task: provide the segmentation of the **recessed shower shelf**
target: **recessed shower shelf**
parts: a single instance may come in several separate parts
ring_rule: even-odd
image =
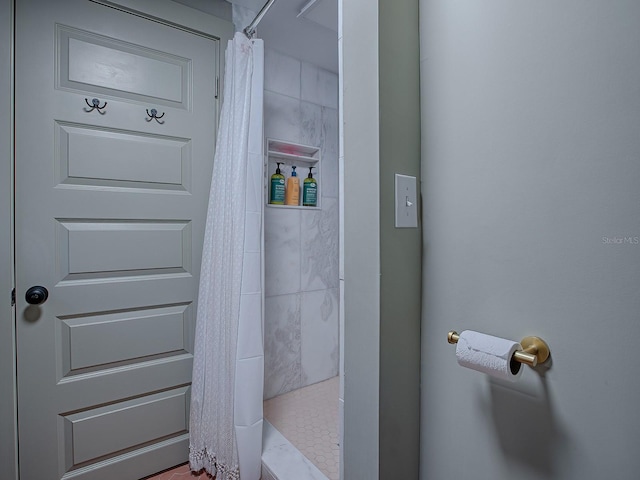
[[[267,155],[271,158],[277,158],[292,162],[301,162],[310,163],[314,164],[318,162],[318,158],[303,156],[275,151],[269,151]]]
[[[266,204],[267,207],[277,209],[288,209],[309,210],[321,210],[321,208],[317,206],[316,207],[306,206],[298,205],[300,206],[292,205],[288,205],[270,204]]]
[[[278,156],[281,155],[287,156],[282,158],[304,159],[308,159],[308,161],[318,161],[320,149],[318,147],[314,147],[277,140],[267,139],[267,149],[270,155]]]
[[[264,189],[266,206],[278,209],[286,209],[321,210],[321,183],[317,183],[317,199],[316,206],[302,206],[304,181],[309,172],[309,167],[313,167],[313,177],[317,180],[321,178],[321,167],[320,148],[272,139],[267,139],[267,145],[265,159],[265,180]],[[291,176],[292,170],[292,165],[298,167],[296,171],[300,182],[300,186],[299,205],[275,205],[269,203],[270,187],[270,182],[271,176],[275,173],[277,166],[277,162],[281,164],[281,171],[285,177],[285,181]]]

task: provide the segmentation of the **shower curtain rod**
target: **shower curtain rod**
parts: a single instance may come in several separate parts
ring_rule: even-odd
[[[250,39],[254,36],[256,28],[264,16],[276,0],[268,0],[259,12],[254,19],[243,31],[246,36]]]

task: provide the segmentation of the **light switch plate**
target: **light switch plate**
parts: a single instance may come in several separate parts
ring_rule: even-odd
[[[395,174],[395,228],[418,228],[417,207],[417,181],[416,177],[398,174]]]

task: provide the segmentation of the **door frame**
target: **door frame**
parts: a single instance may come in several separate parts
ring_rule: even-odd
[[[16,0],[0,0],[0,194],[0,278],[0,478],[19,480],[18,461],[16,371],[16,313],[11,301],[11,292],[15,285],[14,230],[14,121],[15,115],[14,97],[15,49],[14,37],[15,25],[14,16]],[[224,49],[227,41],[233,37],[234,28],[231,22],[169,0],[89,0],[111,7],[131,12],[190,32],[219,40],[217,57],[220,83],[224,77]],[[217,102],[219,111],[221,102]]]
[[[14,44],[14,0],[0,0],[0,144],[0,226],[0,292],[0,478],[13,479],[18,478],[17,465],[17,429],[15,323],[15,314],[11,302],[11,292],[14,286],[13,236],[13,153],[14,87],[13,80],[14,64],[13,60]]]

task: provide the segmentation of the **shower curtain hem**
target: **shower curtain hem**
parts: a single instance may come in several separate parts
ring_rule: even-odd
[[[195,452],[189,454],[189,465],[192,472],[199,472],[204,470],[215,478],[215,480],[240,480],[239,467],[237,466],[231,468],[224,464],[218,463],[216,460],[216,456],[205,449]]]

